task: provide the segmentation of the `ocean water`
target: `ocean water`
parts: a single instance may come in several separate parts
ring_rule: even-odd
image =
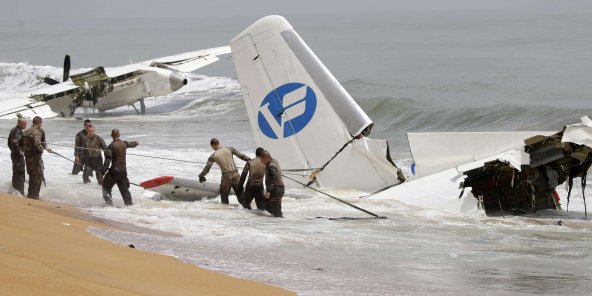
[[[222,206],[217,199],[188,203],[153,201],[152,194],[132,185],[134,205],[126,208],[114,188],[115,208],[105,208],[98,184],[82,185],[81,176],[70,176],[71,163],[55,155],[45,154],[47,187],[42,188],[42,198],[72,204],[95,216],[181,235],[176,237],[89,228],[89,233],[124,245],[133,244],[139,249],[165,254],[202,267],[291,289],[302,295],[585,295],[592,289],[592,222],[583,219],[584,202],[576,184],[568,212],[543,211],[534,217],[497,217],[471,216],[416,208],[388,199],[358,199],[359,191],[335,190],[330,193],[389,219],[329,220],[342,217],[368,218],[364,214],[308,190],[289,190],[283,202],[286,219],[272,219],[267,214],[241,209],[233,196],[230,206]],[[343,14],[295,14],[286,17],[375,122],[372,137],[390,140],[394,160],[407,173],[411,162],[405,132],[444,131],[560,130],[564,124],[577,123],[580,116],[591,115],[589,70],[592,66],[592,13],[588,11],[526,10],[508,11],[419,11],[411,13]],[[209,138],[218,137],[222,143],[253,155],[255,144],[230,58],[190,76],[188,85],[170,96],[147,99],[148,114],[141,116],[127,106],[101,114],[80,110],[75,119],[50,119],[43,122],[48,141],[56,152],[71,158],[74,135],[83,127],[80,118],[92,118],[99,134],[107,140],[111,128],[120,128],[123,140],[140,140],[140,146],[127,152],[130,181],[137,183],[161,175],[196,178],[209,154]],[[65,23],[27,23],[21,27],[2,26],[0,50],[0,100],[40,87],[35,75],[60,77],[64,43],[68,40],[75,68],[89,68],[99,64],[111,66],[179,52],[221,45],[259,17],[250,15],[224,19],[113,20],[107,23],[92,19],[77,28]],[[10,157],[4,145],[0,152],[0,191],[10,189]],[[15,122],[0,119],[0,130],[7,136]],[[221,173],[214,168],[207,179],[216,181]],[[181,161],[157,160],[149,156],[164,156]]]

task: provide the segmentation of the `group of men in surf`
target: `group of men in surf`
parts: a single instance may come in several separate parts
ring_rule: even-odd
[[[95,133],[95,128],[89,118],[84,121],[84,129],[77,133],[75,140],[74,154],[75,158],[72,174],[76,175],[83,170],[83,183],[90,183],[90,177],[95,173],[98,184],[102,186],[102,195],[107,205],[111,206],[113,205],[111,192],[113,187],[117,185],[125,205],[128,206],[133,205],[132,197],[129,190],[130,184],[127,174],[126,155],[127,148],[134,148],[139,145],[139,141],[122,141],[120,138],[120,132],[117,128],[111,131],[112,142],[107,146],[104,140],[100,136]],[[105,156],[104,162],[101,151]]]
[[[252,159],[232,147],[222,147],[218,139],[212,138],[210,141],[210,145],[214,152],[208,159],[208,162],[199,175],[199,181],[202,183],[206,181],[205,177],[214,163],[218,165],[222,173],[219,191],[222,204],[229,204],[228,196],[232,188],[240,204],[247,209],[251,209],[251,204],[254,198],[257,209],[267,211],[275,217],[283,217],[281,205],[282,198],[285,191],[281,168],[277,160],[272,158],[269,152],[260,147],[256,149],[255,153],[256,157]],[[236,156],[246,162],[241,175],[239,175],[233,156]]]
[[[210,146],[214,151],[199,176],[199,180],[202,184],[212,165],[217,163],[222,173],[219,190],[222,204],[229,204],[228,196],[232,188],[240,204],[247,209],[251,209],[251,204],[254,198],[257,209],[267,211],[275,217],[282,217],[281,201],[285,191],[281,168],[277,160],[272,158],[269,152],[261,148],[257,148],[255,152],[256,157],[252,159],[232,147],[222,147],[217,139],[213,138],[210,142]],[[111,133],[113,140],[108,146],[102,137],[97,135],[90,119],[85,119],[84,128],[76,134],[75,141],[72,174],[77,175],[82,171],[83,184],[91,183],[90,177],[94,174],[98,183],[102,188],[102,195],[107,205],[113,206],[111,191],[116,183],[126,206],[133,205],[132,198],[129,190],[130,184],[127,174],[126,157],[126,148],[133,148],[139,145],[138,141],[121,141],[119,129],[113,129]],[[25,169],[29,176],[29,188],[27,197],[39,200],[39,193],[44,177],[44,169],[42,157],[43,150],[54,153],[47,145],[45,138],[45,133],[42,128],[42,118],[37,116],[33,120],[33,126],[26,130],[26,119],[19,116],[16,127],[11,130],[8,140],[13,168],[12,186],[24,197]],[[240,176],[239,175],[233,155],[247,162]],[[103,152],[106,157],[103,161]]]
[[[126,205],[132,205],[132,198],[129,189],[130,183],[127,177],[126,158],[126,148],[133,148],[140,144],[136,141],[129,142],[120,140],[120,133],[118,129],[113,129],[111,133],[113,141],[107,146],[104,140],[97,135],[90,119],[84,121],[84,129],[76,135],[75,143],[74,166],[71,174],[76,175],[83,170],[83,183],[91,183],[90,178],[95,172],[98,184],[102,186],[102,194],[107,204],[112,206],[111,190],[116,183]],[[42,155],[44,150],[62,157],[68,159],[48,147],[42,127],[42,117],[36,116],[33,120],[33,126],[25,130],[27,123],[24,117],[18,116],[17,126],[12,129],[8,138],[8,146],[11,151],[11,158],[13,166],[12,186],[24,197],[25,167],[29,177],[29,186],[26,198],[39,199],[41,183],[45,182]],[[104,163],[101,151],[105,154]]]

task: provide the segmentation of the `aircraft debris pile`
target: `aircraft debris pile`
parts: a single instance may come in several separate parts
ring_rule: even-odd
[[[555,188],[567,181],[570,195],[574,178],[580,178],[582,189],[585,188],[587,172],[592,163],[592,149],[588,146],[565,141],[564,134],[567,127],[561,131],[550,136],[538,135],[524,140],[524,151],[530,155],[530,163],[521,165],[519,169],[514,167],[509,163],[500,159],[487,162],[481,167],[464,172],[467,177],[461,185],[462,188],[471,187],[472,194],[478,199],[480,207],[489,215],[510,212],[514,214],[527,213],[534,213],[538,210],[547,209],[561,209],[560,200]],[[567,200],[569,205],[569,194]]]

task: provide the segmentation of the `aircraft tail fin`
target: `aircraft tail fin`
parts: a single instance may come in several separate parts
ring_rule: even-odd
[[[258,145],[268,150],[280,163],[283,168],[300,177],[306,183],[316,183],[320,187],[337,187],[373,190],[399,183],[398,170],[387,158],[388,145],[385,141],[366,138],[373,125],[372,121],[323,64],[287,21],[282,16],[270,16],[260,19],[229,42],[251,126]]]

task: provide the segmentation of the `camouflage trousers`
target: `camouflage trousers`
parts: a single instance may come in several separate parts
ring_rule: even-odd
[[[35,199],[39,199],[41,184],[44,180],[44,167],[42,159],[38,159],[34,158],[35,159],[27,159],[26,168],[27,172],[29,176],[29,184],[27,196],[29,198]]]
[[[261,210],[265,210],[268,206],[268,200],[264,198],[264,189],[262,183],[248,183],[245,188],[243,194],[243,207],[247,209],[251,209],[251,203],[254,198],[257,209]]]
[[[12,170],[12,184],[13,188],[20,192],[24,197],[24,189],[25,177],[26,167],[24,157],[21,155],[11,155],[12,165],[13,163]]]
[[[225,204],[229,204],[229,200],[228,198],[231,188],[232,188],[238,200],[241,205],[243,204],[242,195],[242,190],[239,184],[240,180],[240,176],[237,171],[232,171],[223,174],[221,180],[219,191],[221,198],[221,203]]]
[[[275,191],[270,194],[269,202],[269,206],[265,209],[269,212],[275,217],[283,217],[281,202],[284,194],[285,188],[282,186],[278,186]]]

